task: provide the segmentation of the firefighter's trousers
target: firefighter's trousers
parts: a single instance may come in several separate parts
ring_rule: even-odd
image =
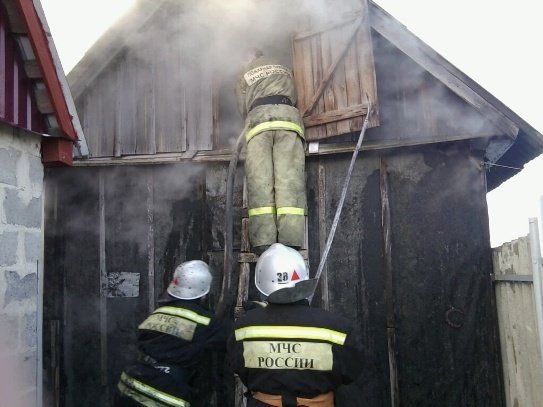
[[[277,242],[290,246],[302,246],[304,239],[306,202],[305,185],[305,157],[303,140],[296,132],[285,130],[270,130],[258,134],[250,139],[247,145],[247,152],[245,166],[248,196],[250,240],[252,247],[270,245]]]

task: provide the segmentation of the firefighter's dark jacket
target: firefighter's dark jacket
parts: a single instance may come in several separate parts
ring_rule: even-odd
[[[168,300],[161,303],[138,327],[138,349],[140,354],[137,362],[125,368],[118,383],[115,406],[156,405],[166,405],[184,407],[191,403],[191,380],[197,366],[211,350],[222,351],[226,350],[226,341],[232,329],[229,321],[214,318],[211,312],[200,305],[199,300],[178,300],[168,295]]]
[[[175,365],[182,368],[191,369],[197,365],[207,354],[211,350],[222,351],[226,350],[226,340],[231,331],[231,326],[228,321],[215,319],[211,312],[200,305],[198,301],[182,300],[176,300],[163,303],[139,326],[138,347],[141,353],[150,357],[160,363]]]
[[[290,394],[297,397],[312,398],[320,394],[334,391],[338,386],[353,382],[361,372],[362,363],[360,353],[355,347],[350,324],[346,319],[321,309],[309,307],[308,302],[304,300],[295,303],[287,304],[270,304],[265,308],[258,308],[250,311],[236,321],[235,330],[228,341],[228,354],[231,367],[250,391],[278,395]]]

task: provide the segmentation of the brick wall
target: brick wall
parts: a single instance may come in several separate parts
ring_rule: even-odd
[[[23,407],[39,405],[38,397],[41,387],[41,287],[43,254],[42,245],[43,168],[40,156],[40,137],[0,123],[0,405],[6,405]]]

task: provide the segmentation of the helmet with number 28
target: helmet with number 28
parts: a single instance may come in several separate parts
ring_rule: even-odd
[[[305,261],[298,251],[279,243],[275,243],[260,256],[256,265],[255,276],[255,284],[257,289],[265,296],[269,302],[284,303],[294,302],[306,298],[313,293],[316,283],[316,279],[309,279],[309,273]]]

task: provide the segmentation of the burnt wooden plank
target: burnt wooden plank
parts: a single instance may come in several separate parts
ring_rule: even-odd
[[[313,80],[312,89],[318,89],[323,80],[323,62],[322,51],[321,36],[314,36],[310,39],[311,59],[311,64],[313,68]],[[324,97],[319,96],[312,110],[317,114],[324,112]],[[321,138],[326,136],[326,128],[318,126],[312,133],[312,137]]]
[[[122,69],[120,61],[118,61],[112,74],[114,77],[114,83],[111,89],[114,89],[115,95],[113,110],[114,116],[115,127],[113,136],[114,140],[113,155],[115,157],[120,157],[122,153],[122,133],[123,129],[121,119],[120,121],[122,107],[123,109],[122,90],[123,78],[124,70]]]
[[[125,56],[125,60],[122,64],[122,86],[123,90],[122,99],[122,109],[119,113],[119,117],[121,129],[121,138],[122,142],[121,155],[132,155],[136,153],[137,143],[136,145],[137,131],[136,119],[137,115],[138,94],[137,81],[137,62],[134,56],[128,51]]]
[[[134,154],[151,154],[148,131],[149,129],[149,122],[154,120],[154,110],[151,98],[152,81],[150,80],[149,73],[152,72],[151,65],[151,61],[145,60],[136,55],[135,58],[135,84],[137,91],[136,100],[135,123],[135,149]]]
[[[344,55],[349,46],[353,46],[350,41],[359,29],[359,25],[354,25],[350,27],[341,27],[331,33],[333,44],[342,44],[344,48],[340,48],[337,46],[333,47],[332,58],[338,61],[338,65],[335,69],[334,75],[332,80],[337,109],[341,110],[348,107],[346,91],[347,86],[345,74],[345,64]],[[347,121],[337,122],[337,130],[338,134],[345,134],[350,132],[350,127]]]
[[[297,107],[301,110],[306,103],[305,85],[303,85],[305,80],[305,74],[304,65],[302,64],[303,58],[303,51],[302,46],[300,40],[293,38],[291,43],[293,63],[293,76],[296,84],[297,96]]]
[[[330,35],[321,35],[322,52],[323,62],[323,68],[326,69],[332,64],[332,46],[331,42]],[[323,97],[326,112],[330,112],[337,111],[337,108],[334,93],[329,83],[325,88]],[[326,123],[326,136],[337,134],[337,124],[332,122],[333,123]],[[311,115],[304,118],[304,123],[306,126],[310,126],[311,120],[315,119],[316,115]]]
[[[319,162],[318,169],[318,208],[319,230],[318,237],[319,235],[319,249],[326,247],[326,242],[328,229],[327,222],[328,217],[326,210],[327,197],[326,190],[326,168],[323,164]],[[328,268],[326,264],[323,267],[323,271],[321,281],[322,305],[324,309],[329,310],[330,306],[330,293],[328,277]]]
[[[390,193],[386,159],[380,157],[380,183],[381,197],[383,237],[384,266],[385,292],[386,321],[389,368],[391,403],[393,407],[400,407],[400,399],[398,379],[398,368],[397,361],[395,314],[394,315],[395,297],[393,284],[394,280],[392,266],[392,259],[393,255],[392,242],[391,217],[389,197]]]
[[[347,103],[349,107],[356,106],[367,102],[361,95],[361,85],[359,79],[359,69],[356,58],[357,54],[356,47],[356,39],[358,35],[358,32],[363,30],[362,24],[360,28],[357,32],[352,40],[350,45],[346,52],[345,59],[345,69],[346,85]],[[350,132],[356,131],[361,129],[363,120],[362,119],[362,115],[349,120]]]
[[[63,283],[56,295],[64,314],[62,326],[62,362],[60,374],[63,378],[61,390],[61,399],[65,405],[74,405],[89,406],[98,404],[105,405],[109,403],[104,392],[96,392],[101,386],[100,374],[101,368],[99,303],[100,305],[99,256],[99,231],[98,178],[95,172],[90,172],[85,169],[67,172],[61,171],[59,175],[64,193],[59,194],[56,209],[59,219],[69,219],[69,222],[62,222],[62,227],[56,231],[58,239],[55,243],[60,246],[55,253],[57,257],[48,260],[56,273],[60,273]],[[81,252],[83,246],[85,251]]]
[[[149,268],[147,244],[148,240],[148,209],[147,205],[149,194],[145,167],[99,168],[103,175],[105,184],[104,223],[105,232],[102,253],[105,270],[108,276],[114,273],[130,273],[139,275],[139,285],[136,289],[138,295],[133,297],[120,296],[119,291],[115,286],[107,287],[112,295],[107,299],[106,331],[107,335],[107,383],[110,388],[114,388],[119,379],[122,369],[136,360],[137,327],[145,318],[149,310],[148,300],[149,284],[148,276]],[[116,335],[109,335],[113,331]]]
[[[115,144],[115,136],[117,123],[116,120],[116,112],[114,108],[116,105],[116,95],[114,91],[117,88],[116,75],[107,75],[109,76],[98,82],[97,87],[98,94],[96,96],[100,106],[98,112],[98,116],[94,117],[95,122],[94,125],[99,127],[99,136],[101,143],[101,151],[104,156],[110,156],[114,154]]]
[[[304,126],[309,127],[318,126],[324,124],[328,126],[333,124],[338,121],[352,118],[367,114],[368,108],[366,104],[359,104],[357,105],[353,105],[347,108],[339,110],[331,110],[321,114],[306,117],[304,120]],[[359,130],[362,128],[360,126]]]
[[[303,71],[303,79],[302,86],[297,86],[303,89],[304,100],[298,104],[301,113],[305,110],[308,103],[308,99],[313,92],[314,77],[311,54],[310,41],[304,41],[298,43],[300,50],[301,61],[300,61]],[[309,139],[316,130],[312,129],[308,129],[306,132],[306,137]]]
[[[324,89],[333,76],[337,68],[342,65],[344,55],[356,33],[360,26],[355,22],[354,28],[352,28],[352,32],[344,38],[341,38],[345,41],[337,42],[336,45],[340,44],[337,51],[332,59],[332,63],[324,74],[318,86],[314,88],[313,92],[307,103],[304,107],[302,114],[304,116],[310,113],[320,98]],[[343,26],[340,30],[338,31],[343,31]]]
[[[379,120],[380,104],[378,97],[376,74],[376,69],[374,57],[374,52],[370,27],[369,13],[367,1],[364,0],[364,4],[361,17],[361,21],[362,29],[359,30],[355,38],[354,50],[355,50],[356,69],[359,75],[359,85],[361,101],[363,103],[371,102],[374,108],[374,112],[370,118],[368,125],[369,128],[379,126],[380,122]],[[356,123],[355,130],[359,130],[363,124]]]

